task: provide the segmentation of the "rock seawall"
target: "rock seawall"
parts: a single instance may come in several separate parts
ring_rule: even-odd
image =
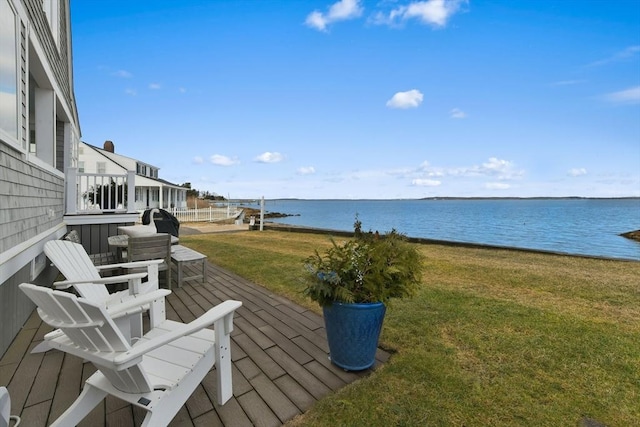
[[[621,236],[634,240],[639,241],[640,243],[640,230],[635,230],[637,231],[632,231],[624,233],[621,234]]]

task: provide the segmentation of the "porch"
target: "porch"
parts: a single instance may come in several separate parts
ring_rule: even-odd
[[[173,287],[173,292],[167,299],[167,317],[188,323],[222,300],[233,299],[242,301],[243,305],[236,313],[232,338],[233,382],[234,396],[225,406],[215,404],[215,376],[210,372],[170,425],[175,426],[278,426],[309,409],[319,399],[355,380],[369,374],[372,370],[356,373],[343,371],[330,363],[322,317],[207,261],[207,282],[193,281],[185,283],[182,288]],[[42,323],[35,310],[0,361],[0,384],[7,384],[12,400],[12,414],[21,415],[23,425],[38,427],[50,424],[73,402],[80,392],[85,379],[94,372],[93,366],[75,357],[56,351],[31,355],[30,350],[41,341],[50,328]],[[109,398],[101,404],[80,425],[93,426],[138,426],[144,416],[140,411],[114,398]],[[390,354],[378,349],[376,367],[388,359]]]

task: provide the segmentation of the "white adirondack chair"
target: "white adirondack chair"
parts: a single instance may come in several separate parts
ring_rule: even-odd
[[[155,327],[134,344],[129,344],[103,306],[69,293],[29,284],[21,284],[20,288],[38,307],[38,313],[45,323],[60,329],[64,333],[50,340],[53,347],[92,362],[99,370],[86,381],[83,391],[75,402],[51,426],[75,426],[99,403],[109,394],[148,411],[142,426],[166,426],[176,414],[213,366],[217,364],[217,401],[222,405],[232,397],[232,383],[230,341],[234,313],[243,303],[231,300],[219,304],[189,324],[166,320]],[[213,324],[215,330],[206,329]],[[146,296],[140,295],[141,301]]]
[[[3,385],[0,389],[0,427],[10,427],[13,420],[13,427],[17,427],[21,421],[20,417],[14,415],[10,415],[11,401],[8,390]]]
[[[143,333],[142,326],[142,312],[149,310],[151,327],[164,320],[164,300],[155,300],[154,307],[147,305],[141,308],[136,305],[138,311],[134,313],[129,305],[123,304],[130,300],[133,296],[158,290],[158,266],[164,260],[153,260],[97,266],[94,265],[82,245],[64,240],[52,240],[45,243],[44,252],[67,280],[53,283],[55,289],[65,289],[73,286],[76,291],[84,298],[103,305],[116,320],[119,327],[128,339],[141,337]],[[100,271],[112,270],[116,268],[146,268],[147,272],[141,272],[101,278]],[[105,284],[117,284],[128,283],[128,289],[110,294]],[[46,341],[35,348],[33,352],[45,351],[49,349]],[[141,282],[147,276],[147,282]]]

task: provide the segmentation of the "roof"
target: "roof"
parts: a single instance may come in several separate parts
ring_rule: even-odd
[[[155,168],[159,170],[159,168],[143,161],[119,154],[111,152],[93,145],[87,143],[81,140],[81,143],[92,149],[109,160],[125,170],[128,170],[127,166],[123,164],[123,160],[139,163]],[[180,189],[185,188],[180,185],[158,178],[154,178],[136,173],[137,177],[148,180],[153,182],[153,184],[147,184],[147,186],[160,184],[162,186],[174,187]]]

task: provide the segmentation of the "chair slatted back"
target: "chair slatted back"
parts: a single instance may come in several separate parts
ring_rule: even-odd
[[[159,233],[153,235],[136,237],[130,236],[128,240],[127,257],[128,261],[132,262],[137,261],[144,261],[156,259],[162,259],[165,261],[157,267],[159,271],[166,271],[167,284],[171,284],[171,235],[166,233]]]
[[[45,243],[44,251],[47,256],[64,276],[67,280],[74,281],[87,280],[87,284],[78,284],[73,286],[81,296],[92,301],[104,301],[110,296],[106,286],[102,285],[91,284],[92,279],[99,279],[100,275],[84,248],[81,244],[63,240],[52,240]]]
[[[170,262],[170,248],[171,244],[170,235],[166,233],[159,233],[154,235],[134,237],[129,237],[127,253],[128,261],[142,261],[156,259],[163,259],[168,262]]]
[[[67,345],[63,345],[60,349],[65,352],[66,347],[73,347],[74,354],[86,353],[86,358],[92,362],[110,381],[118,389],[128,392],[151,392],[152,387],[143,369],[137,364],[125,369],[117,370],[109,363],[118,353],[129,351],[131,347],[111,318],[102,306],[83,298],[78,298],[73,294],[30,284],[21,284],[20,288],[38,307],[38,312],[43,321],[52,327],[60,329],[72,343]]]

